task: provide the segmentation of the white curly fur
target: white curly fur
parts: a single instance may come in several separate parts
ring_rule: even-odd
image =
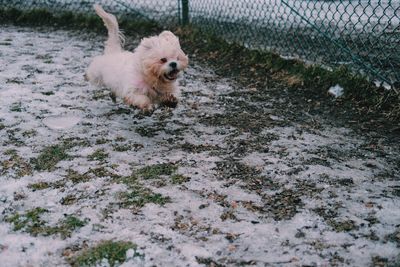
[[[165,97],[175,97],[178,92],[176,82],[179,73],[187,67],[188,63],[188,58],[181,49],[178,38],[171,31],[163,31],[160,35],[142,39],[139,45],[133,53],[128,51],[123,50],[122,45],[124,39],[119,29],[118,23],[115,16],[104,11],[102,7],[98,5],[94,5],[95,11],[102,19],[108,31],[108,38],[105,44],[104,54],[94,58],[87,70],[85,76],[88,81],[97,86],[107,87],[111,89],[112,94],[123,99],[126,104],[136,106],[143,110],[152,110],[155,104],[162,102]]]

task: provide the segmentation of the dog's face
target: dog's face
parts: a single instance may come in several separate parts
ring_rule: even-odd
[[[136,50],[141,56],[143,73],[144,73],[146,77],[159,85],[171,83],[177,79],[180,72],[186,68],[188,64],[188,57],[185,55],[180,46],[179,40],[171,31],[164,31],[158,36],[143,39]]]

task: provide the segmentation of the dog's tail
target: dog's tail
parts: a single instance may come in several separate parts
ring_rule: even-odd
[[[106,42],[105,43],[105,47],[104,54],[108,54],[117,53],[122,51],[122,46],[124,42],[124,37],[122,33],[120,32],[118,22],[115,16],[109,13],[105,12],[103,8],[100,5],[96,4],[93,6],[97,14],[97,15],[101,17],[108,31],[108,38]]]

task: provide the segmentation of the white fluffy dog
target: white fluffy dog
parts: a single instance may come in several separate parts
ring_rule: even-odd
[[[110,88],[113,100],[115,100],[115,96],[122,98],[126,104],[135,106],[144,111],[151,111],[155,104],[164,103],[165,105],[174,107],[177,103],[176,95],[177,91],[176,81],[179,73],[187,67],[188,63],[188,58],[181,49],[178,38],[171,31],[163,31],[160,35],[142,39],[139,45],[133,53],[122,49],[122,44],[124,40],[119,28],[117,20],[114,15],[105,12],[100,5],[94,5],[95,11],[102,19],[108,31],[108,39],[105,43],[105,47],[104,54],[94,58],[86,72],[85,77],[91,84]]]

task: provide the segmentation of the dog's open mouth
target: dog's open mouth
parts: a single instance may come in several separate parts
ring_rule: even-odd
[[[175,70],[177,69],[173,70],[169,72],[164,74],[165,79],[172,81],[177,79],[179,72],[179,70]]]

